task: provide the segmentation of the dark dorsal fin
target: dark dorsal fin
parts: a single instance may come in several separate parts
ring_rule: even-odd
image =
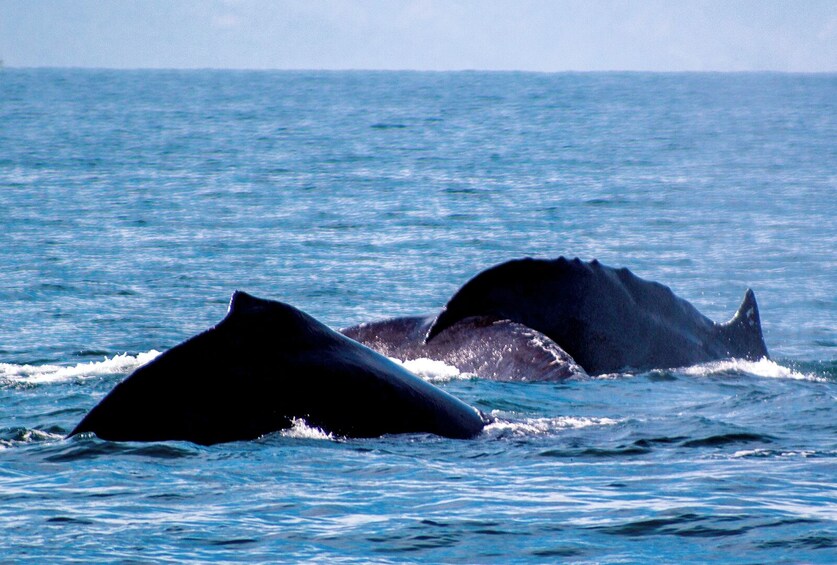
[[[235,290],[231,296],[227,314],[236,314],[258,311],[267,301],[260,299],[240,290]]]
[[[755,360],[769,357],[763,336],[758,306],[753,290],[748,288],[741,304],[734,316],[726,323],[722,327],[731,349],[729,353],[733,356]]]

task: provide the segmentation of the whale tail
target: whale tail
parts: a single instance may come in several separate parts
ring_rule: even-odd
[[[748,288],[741,305],[731,320],[721,326],[728,348],[728,353],[734,357],[741,357],[751,360],[756,360],[769,357],[762,331],[759,311],[754,292]]]

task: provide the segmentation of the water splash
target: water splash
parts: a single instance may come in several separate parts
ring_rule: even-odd
[[[483,433],[493,437],[505,437],[509,435],[519,437],[540,436],[549,435],[564,430],[585,428],[595,426],[610,426],[618,424],[620,420],[604,417],[576,417],[566,416],[550,418],[528,418],[516,421],[502,419],[496,412],[491,414],[496,418],[494,422],[486,426]]]
[[[65,435],[44,430],[24,428],[13,428],[0,431],[0,450],[28,444],[62,441]]]
[[[706,377],[734,373],[743,373],[759,377],[768,378],[800,380],[818,382],[830,382],[826,378],[817,375],[802,373],[781,365],[766,358],[755,361],[739,359],[729,359],[705,363],[679,369],[678,372],[686,375]]]
[[[287,438],[302,439],[327,440],[333,441],[334,437],[333,434],[324,432],[322,429],[310,426],[306,423],[304,419],[294,418],[292,421],[292,427],[282,431],[280,435]]]
[[[469,373],[462,373],[455,367],[440,361],[427,358],[421,358],[403,361],[392,358],[390,359],[428,382],[435,383],[446,382],[459,379],[464,380],[470,379],[474,376]]]
[[[161,352],[154,350],[134,355],[122,354],[96,362],[87,362],[71,366],[51,365],[23,365],[0,363],[0,384],[12,383],[31,384],[47,384],[87,378],[97,376],[127,373],[149,362],[158,356]]]

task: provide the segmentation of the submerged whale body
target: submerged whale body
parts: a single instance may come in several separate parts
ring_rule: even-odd
[[[514,322],[540,332],[552,340],[590,374],[684,366],[731,357],[755,360],[768,356],[761,328],[758,308],[753,291],[747,290],[741,307],[729,322],[719,325],[703,315],[687,301],[677,296],[667,286],[637,277],[627,269],[607,267],[595,260],[589,263],[560,257],[554,260],[524,259],[508,261],[481,272],[465,284],[449,301],[430,326],[425,341],[428,347],[462,321],[477,316]]]
[[[400,433],[430,433],[452,438],[470,438],[480,433],[485,423],[480,412],[368,348],[332,330],[301,311],[283,303],[259,299],[242,292],[234,292],[227,316],[216,326],[168,350],[127,377],[84,417],[70,435],[91,431],[102,439],[118,441],[148,441],[183,440],[204,444],[250,439],[291,427],[297,418],[310,425],[344,437],[370,437]]]
[[[472,316],[457,321],[426,344],[425,339],[435,320],[435,316],[397,318],[362,324],[339,330],[345,335],[389,357],[404,360],[426,358],[443,362],[457,368],[460,372],[494,380],[515,381],[559,381],[576,376],[584,376],[585,372],[566,352],[547,336],[518,322],[487,316]]]

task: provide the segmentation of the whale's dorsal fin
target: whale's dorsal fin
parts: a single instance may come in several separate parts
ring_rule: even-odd
[[[729,325],[738,324],[753,328],[756,327],[760,328],[760,317],[757,303],[755,297],[754,292],[748,288],[745,293],[744,298],[739,308],[734,316],[727,324]]]
[[[243,313],[257,309],[258,307],[266,302],[262,299],[257,298],[241,290],[235,290],[231,296],[228,308],[228,314]]]
[[[741,304],[734,316],[726,323],[722,327],[730,347],[729,354],[755,360],[769,357],[763,336],[758,306],[753,290],[748,288]]]

